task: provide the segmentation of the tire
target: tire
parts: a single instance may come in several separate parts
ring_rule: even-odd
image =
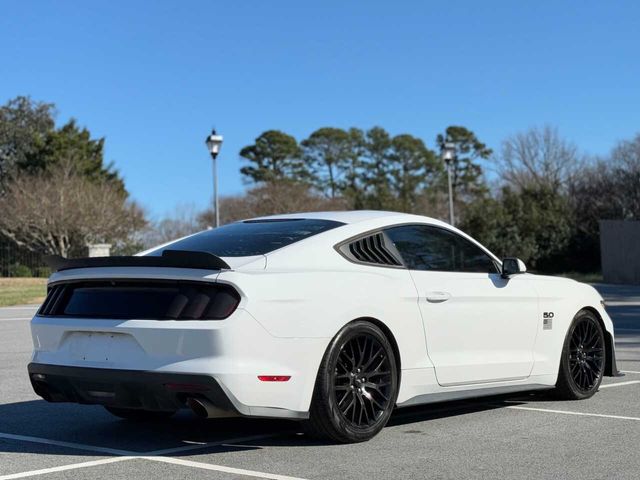
[[[387,423],[395,405],[398,389],[398,371],[394,352],[390,341],[378,327],[366,321],[355,321],[344,327],[331,342],[322,360],[318,373],[310,409],[310,418],[305,423],[305,431],[313,437],[326,439],[340,443],[353,443],[367,441],[376,435]]]
[[[589,398],[595,394],[601,383],[605,367],[606,351],[606,344],[602,327],[594,314],[587,310],[581,310],[574,318],[565,338],[556,386],[555,393],[558,398],[568,400],[579,400]]]
[[[116,407],[104,406],[107,411],[113,415],[120,418],[133,421],[157,421],[167,419],[174,415],[177,411],[154,411],[139,409],[120,408]]]

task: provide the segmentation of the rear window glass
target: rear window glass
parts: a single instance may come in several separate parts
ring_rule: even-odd
[[[312,219],[272,219],[268,220],[252,220],[225,225],[218,228],[205,231],[175,242],[148,255],[161,256],[164,249],[208,252],[221,257],[234,257],[260,255],[267,253],[344,224],[336,221]]]

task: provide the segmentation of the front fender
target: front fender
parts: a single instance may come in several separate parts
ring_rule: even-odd
[[[615,360],[615,340],[613,323],[605,309],[602,297],[592,286],[564,278],[545,276],[535,276],[534,284],[539,296],[539,330],[534,349],[534,357],[535,361],[532,375],[557,375],[562,351],[567,332],[575,316],[580,310],[588,309],[594,312],[601,320],[607,343],[607,354],[605,374],[615,376],[618,372]],[[551,314],[553,318],[552,324],[544,325],[544,317]]]

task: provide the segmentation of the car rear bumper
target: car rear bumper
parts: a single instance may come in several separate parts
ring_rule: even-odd
[[[34,368],[47,369],[53,377],[49,384],[62,392],[58,394],[62,401],[105,404],[112,396],[108,393],[116,389],[117,403],[124,408],[127,401],[173,408],[183,396],[170,395],[162,385],[166,383],[215,383],[240,415],[256,417],[302,418],[307,417],[319,364],[329,339],[319,338],[280,338],[272,336],[245,310],[239,308],[230,318],[220,321],[187,321],[121,320],[62,318],[35,316],[31,323],[34,351],[31,361]],[[102,397],[88,394],[88,384],[92,392],[105,391],[91,385],[93,381],[116,385]],[[291,376],[286,382],[259,381],[260,375],[276,375]],[[47,371],[33,371],[47,376]]]
[[[50,402],[71,402],[83,404],[97,404],[121,408],[142,409],[154,411],[169,411],[184,408],[189,398],[205,399],[222,412],[232,415],[240,413],[214,377],[205,375],[93,368],[50,365],[31,363],[28,366],[29,377],[34,390],[39,396]]]

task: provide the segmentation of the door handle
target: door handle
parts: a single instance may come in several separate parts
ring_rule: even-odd
[[[432,292],[428,292],[426,295],[426,300],[431,303],[441,303],[446,301],[450,299],[452,295],[448,292],[436,291]]]

